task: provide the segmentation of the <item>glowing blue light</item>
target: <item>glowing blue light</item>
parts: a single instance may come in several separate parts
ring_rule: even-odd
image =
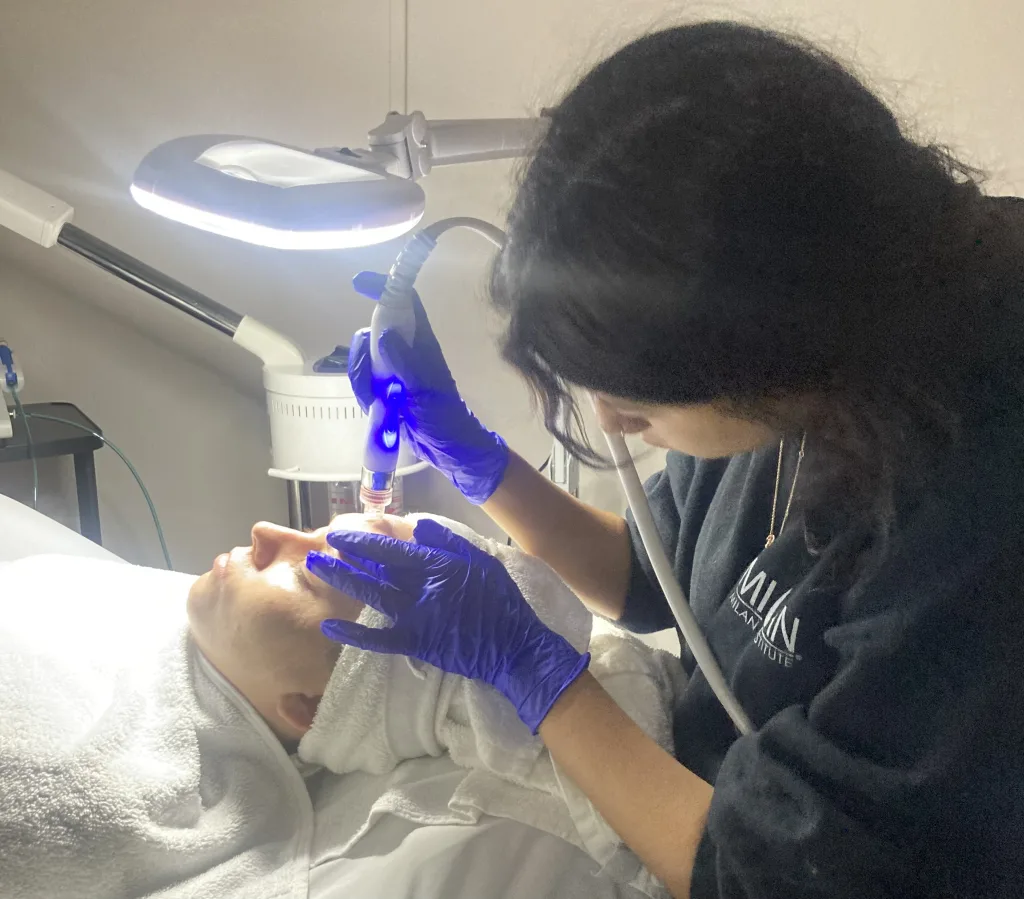
[[[383,413],[377,425],[373,430],[371,439],[382,452],[389,454],[398,454],[401,434],[402,411],[405,404],[405,394],[403,385],[396,379],[392,378],[387,380],[380,380],[375,385],[375,391],[383,406]]]

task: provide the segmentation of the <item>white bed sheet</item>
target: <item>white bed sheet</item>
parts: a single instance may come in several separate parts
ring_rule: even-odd
[[[338,833],[348,831],[350,821],[371,819],[370,807],[396,780],[450,796],[465,774],[446,756],[405,761],[391,774],[373,775],[358,773],[341,777],[323,771],[309,784],[314,806],[315,821],[308,899],[351,899],[355,897],[385,897],[395,899],[646,899],[641,893],[597,873],[597,864],[574,845],[536,829],[508,819],[485,816],[474,826],[414,823],[398,815],[384,814],[343,856],[334,849]]]
[[[122,561],[115,555],[72,530],[25,505],[0,494],[0,562],[11,561],[35,555],[50,554]]]
[[[339,822],[357,814],[387,787],[388,775],[367,780],[358,776],[339,777],[322,772],[308,783],[314,807],[314,830],[308,899],[349,899],[354,896],[386,896],[390,899],[484,899],[491,896],[531,899],[643,899],[638,892],[596,875],[596,864],[573,845],[511,820],[485,817],[476,827],[416,824],[394,815],[383,816],[343,857],[335,849]],[[119,557],[59,523],[6,496],[0,495],[0,562],[48,554],[120,561]],[[421,776],[453,790],[463,774],[447,757],[406,762],[405,778]]]

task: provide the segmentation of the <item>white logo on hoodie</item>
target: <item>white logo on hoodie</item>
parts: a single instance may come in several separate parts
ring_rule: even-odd
[[[769,579],[765,571],[754,572],[756,558],[744,573],[729,595],[730,608],[755,632],[755,645],[770,660],[786,667],[791,667],[802,658],[796,651],[800,619],[789,614],[785,601],[792,590],[787,590],[776,597],[777,582]]]

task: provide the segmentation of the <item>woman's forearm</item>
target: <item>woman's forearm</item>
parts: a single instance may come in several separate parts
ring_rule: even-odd
[[[585,794],[621,838],[667,886],[675,899],[688,899],[693,866],[713,793],[712,787],[676,761],[641,730],[610,697],[590,674],[585,672],[562,695],[541,724],[539,733],[555,760]]]
[[[630,540],[625,520],[620,516],[593,508],[579,501],[555,485],[513,452],[504,479],[498,489],[482,508],[524,551],[541,559],[553,568],[560,576],[594,612],[614,620],[620,617],[624,607],[630,572]]]

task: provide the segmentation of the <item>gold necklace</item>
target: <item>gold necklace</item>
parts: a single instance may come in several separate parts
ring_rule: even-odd
[[[765,544],[766,549],[772,545],[776,539],[775,528],[777,505],[781,476],[785,438],[780,439],[778,456],[776,480],[772,506],[770,529]],[[782,521],[779,530],[779,535],[785,527],[793,500],[796,486],[800,471],[800,467],[805,455],[806,432],[802,437],[793,479]]]

